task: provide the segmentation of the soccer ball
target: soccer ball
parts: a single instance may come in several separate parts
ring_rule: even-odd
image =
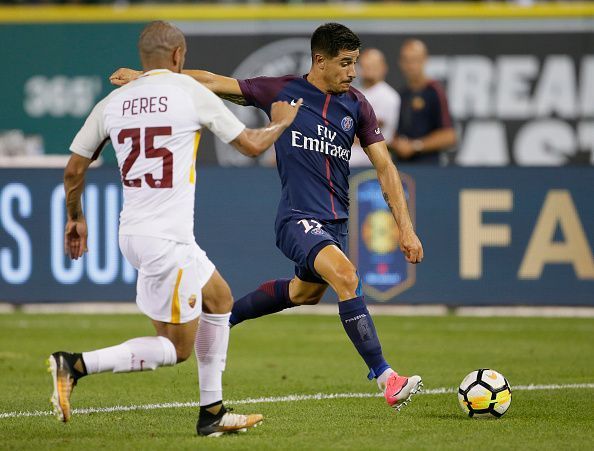
[[[459,404],[464,413],[473,418],[480,417],[494,417],[499,418],[507,411],[511,403],[511,389],[508,382],[502,374],[490,369],[479,369],[472,372],[465,377],[459,386],[458,395]]]

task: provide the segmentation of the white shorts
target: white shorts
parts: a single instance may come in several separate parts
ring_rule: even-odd
[[[202,297],[201,290],[214,273],[215,267],[206,254],[196,243],[187,244],[149,236],[119,235],[119,241],[120,249],[125,257],[138,271],[136,303],[141,311],[153,320],[175,324],[186,323],[198,317],[201,312]]]

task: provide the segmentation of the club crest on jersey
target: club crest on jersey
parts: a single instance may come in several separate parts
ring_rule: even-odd
[[[197,298],[198,297],[194,294],[190,296],[188,300],[188,305],[189,303],[190,308],[194,308],[196,304]]]
[[[353,120],[350,116],[346,116],[342,119],[341,124],[341,126],[344,131],[349,131],[353,126],[354,121]]]

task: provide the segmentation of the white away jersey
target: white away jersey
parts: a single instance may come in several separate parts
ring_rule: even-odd
[[[362,87],[358,88],[364,95],[371,105],[375,113],[383,135],[386,139],[386,143],[389,144],[395,135],[397,127],[401,101],[399,93],[384,81],[382,81],[369,88]],[[350,162],[350,167],[354,167],[371,166],[371,162],[361,146],[357,143],[352,146]]]
[[[166,70],[154,70],[146,73],[136,80],[114,91],[96,105],[70,147],[71,151],[84,157],[92,159],[96,158],[107,139],[111,139],[119,165],[123,187],[124,202],[120,218],[120,234],[158,237],[186,243],[194,241],[195,164],[201,129],[205,125],[226,144],[234,139],[246,128],[225,106],[217,96],[191,77]]]

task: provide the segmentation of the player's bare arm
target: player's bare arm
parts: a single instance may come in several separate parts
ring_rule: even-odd
[[[193,78],[223,99],[241,105],[246,105],[246,103],[237,80],[233,78],[220,75],[210,72],[202,70],[183,70],[182,73]],[[113,73],[110,77],[110,82],[117,86],[122,86],[139,77],[144,72],[126,68],[120,68]]]
[[[230,143],[245,156],[256,157],[267,150],[293,122],[304,100],[300,99],[294,106],[284,101],[280,101],[276,102],[271,105],[271,121],[269,125],[265,127],[257,129],[244,129],[237,138]]]
[[[183,73],[193,78],[223,99],[241,105],[246,105],[245,99],[241,91],[238,80],[233,78],[220,75],[210,72],[202,70],[184,70]]]
[[[64,239],[65,253],[72,259],[79,259],[87,250],[87,227],[85,218],[82,210],[81,197],[84,189],[85,175],[90,164],[91,160],[76,154],[72,154],[64,171],[64,181],[67,216],[67,220]]]
[[[422,245],[413,228],[408,209],[405,196],[400,177],[396,168],[389,155],[386,145],[384,140],[370,145],[364,149],[369,157],[377,172],[378,178],[383,194],[384,198],[394,217],[400,232],[400,246],[407,260],[412,263],[420,263],[423,258],[423,250]]]

